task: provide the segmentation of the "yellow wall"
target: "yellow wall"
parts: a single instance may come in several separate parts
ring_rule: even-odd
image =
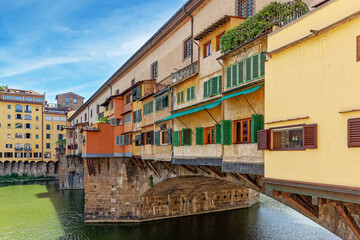
[[[64,140],[66,137],[66,133],[65,131],[57,130],[57,126],[67,125],[65,124],[68,122],[61,121],[57,121],[57,118],[65,117],[65,115],[58,114],[44,113],[43,129],[43,140],[44,144],[43,145],[44,155],[43,157],[45,161],[57,161],[56,153],[55,148],[59,146],[53,142],[60,140],[59,139],[59,134],[62,134]],[[51,154],[51,158],[45,158],[45,153],[49,153]],[[52,117],[51,121],[47,120],[46,121],[46,116]],[[45,135],[50,134],[50,139],[47,139]],[[50,130],[47,130],[46,125],[50,125]],[[46,143],[50,143],[50,148],[47,148]],[[66,144],[63,146],[66,147]],[[55,116],[55,121],[54,119]]]
[[[360,17],[336,28],[282,52],[273,55],[266,65],[265,116],[265,122],[269,122],[308,116],[306,120],[289,121],[273,124],[267,124],[266,128],[298,124],[318,124],[318,149],[299,151],[265,151],[265,177],[273,178],[358,187],[360,187],[360,160],[359,162],[360,148],[347,148],[347,120],[351,118],[360,117],[360,111],[340,115],[340,111],[359,108],[360,96],[359,92],[360,86],[360,62],[356,62],[356,36],[360,35]],[[313,13],[306,18],[269,37],[269,51],[309,33],[310,29],[320,29],[360,9],[360,0],[339,0]]]

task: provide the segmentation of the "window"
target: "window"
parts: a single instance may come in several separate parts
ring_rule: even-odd
[[[149,102],[144,104],[144,115],[148,115],[153,113],[153,101],[151,101]]]
[[[218,77],[213,77],[209,79],[210,80],[204,82],[203,88],[204,92],[204,98],[206,98],[214,96],[220,94],[222,91],[222,76],[216,76]]]
[[[39,111],[39,107],[35,107],[37,108],[34,110]]]
[[[23,157],[23,153],[17,152],[15,154],[15,158],[22,158]]]
[[[27,113],[31,113],[32,111],[32,109],[30,105],[26,105],[24,111]]]
[[[37,115],[36,117],[36,121],[39,121],[39,117]]]
[[[131,142],[131,134],[125,134],[127,135],[116,136],[116,146],[120,146],[129,145]]]
[[[7,158],[12,158],[13,157],[13,153],[11,152],[4,152],[4,157]]]
[[[50,149],[50,143],[46,143],[46,148],[49,149]]]
[[[12,144],[6,144],[6,148],[12,148]]]
[[[45,120],[48,121],[52,121],[52,116],[45,116]]]
[[[254,5],[253,0],[237,0],[236,3],[236,15],[242,17],[246,17],[244,18],[251,17],[253,15],[254,11]]]
[[[35,98],[35,101],[38,102],[43,102],[43,98]]]
[[[62,130],[62,125],[57,125],[57,130],[60,131]]]
[[[186,93],[186,97],[187,101],[191,101],[191,100],[195,99],[195,86],[191,86],[193,87],[187,88]]]
[[[142,120],[142,110],[140,109],[138,110],[133,112],[133,121],[134,123],[141,122]]]
[[[36,124],[35,129],[39,129],[39,126],[37,125]]]
[[[44,158],[46,159],[50,159],[51,157],[51,153],[50,152],[46,152],[45,154],[44,152]],[[50,147],[49,146],[49,148],[50,148]]]
[[[77,99],[73,99],[73,103],[76,104],[77,104]]]
[[[24,143],[24,150],[27,151],[31,151],[32,149],[32,147],[30,143],[26,143],[25,145]]]
[[[182,138],[181,139],[181,144],[182,146],[191,145],[192,143],[192,133],[191,129],[183,129],[181,133]]]
[[[11,115],[8,115],[8,119],[11,119]]]
[[[23,97],[21,96],[15,96],[15,100],[20,101],[24,100],[23,99]]]
[[[50,134],[46,134],[46,139],[50,139]]]
[[[28,153],[24,153],[24,157],[27,158],[31,158],[32,157],[32,153],[26,152]]]
[[[31,129],[31,124],[30,123],[26,123],[25,125],[25,129]]]
[[[69,99],[67,97],[65,100],[66,105],[69,105]]]
[[[91,108],[90,113],[90,118],[94,117],[93,116],[93,110]],[[66,119],[65,120],[66,122]]]
[[[31,139],[31,134],[29,133],[25,133],[24,138],[27,139]]]
[[[10,129],[11,128],[11,124],[7,124],[7,128]]]
[[[63,138],[63,134],[58,134],[58,140],[62,140]]]
[[[25,97],[25,101],[31,101],[32,102],[33,101],[33,97]]]
[[[22,105],[16,105],[15,108],[15,112],[22,112],[23,110],[22,109]]]
[[[20,123],[16,123],[15,126],[15,128],[23,128],[23,125]]]
[[[37,133],[35,136],[36,139],[39,139],[39,135]]]
[[[125,105],[126,104],[130,103],[131,99],[131,94],[130,94],[126,95]]]
[[[211,41],[208,42],[203,45],[203,58],[205,58],[211,55]]]
[[[37,145],[36,143],[35,148],[38,149],[39,147],[38,143]]]
[[[131,80],[131,86],[135,85],[135,78]]]
[[[165,108],[168,107],[169,103],[169,96],[167,92],[166,94],[165,94],[161,96],[156,98],[156,102],[155,109],[157,111]]]
[[[34,158],[41,158],[41,153],[34,153]],[[38,148],[38,147],[37,146],[37,148]]]
[[[7,134],[7,138],[11,139],[9,138],[11,138],[11,134]]]
[[[53,119],[53,121],[59,121],[60,119],[60,117],[54,116]]]
[[[15,145],[15,149],[16,151],[20,151],[23,150],[23,147],[21,143],[16,143]]]
[[[146,132],[145,135],[145,143],[146,145],[151,144],[153,144],[154,138],[154,132],[152,131],[148,132]]]
[[[60,117],[60,121],[65,122],[66,122],[66,117]]]
[[[110,110],[113,110],[114,106],[114,101],[111,101],[110,106]],[[85,119],[85,121],[86,121],[86,120]]]
[[[23,137],[22,133],[15,133],[15,138],[23,138]]]
[[[32,118],[32,116],[28,114],[27,113],[24,117],[25,120],[31,120]]]
[[[158,77],[158,63],[157,61],[153,63],[152,62],[151,68],[151,72],[150,76],[153,80],[154,79]]]
[[[272,144],[271,149],[280,150],[301,149],[303,149],[303,126],[298,126],[296,127],[283,128],[275,129],[271,130],[271,132]]]
[[[186,59],[191,56],[192,50],[192,39],[190,38],[184,41],[183,52],[184,50],[183,54],[183,58]]]
[[[215,127],[207,127],[209,128],[204,128],[204,132],[205,144],[212,144],[214,143],[215,135]]]
[[[251,119],[244,119],[242,120],[234,121],[234,143],[250,143],[251,141]]]
[[[8,105],[7,108],[10,109],[11,109],[11,105]]]
[[[360,147],[360,118],[354,118],[348,120],[348,147]]]
[[[177,94],[177,104],[185,103],[184,102],[184,91],[179,91]]]
[[[9,100],[13,100],[13,96],[9,95],[4,95],[4,99]]]
[[[127,114],[124,116],[124,124],[130,123],[131,121],[131,113]]]
[[[224,35],[224,32],[222,33],[216,37],[216,51],[219,51],[221,48],[220,42],[220,38]]]

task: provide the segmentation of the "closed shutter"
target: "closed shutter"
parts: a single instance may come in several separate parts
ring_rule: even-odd
[[[217,95],[218,87],[218,77],[215,77],[211,78],[210,82],[211,86],[211,96]]]
[[[167,131],[167,143],[170,144],[171,144],[172,129],[170,128],[168,128]]]
[[[145,145],[145,133],[141,133],[141,137],[140,144],[141,146]]]
[[[120,146],[120,137],[118,136],[116,136],[116,146]]]
[[[159,101],[160,103],[159,99],[156,99],[155,108],[156,111],[159,110]]]
[[[149,143],[150,144],[152,144],[150,145],[154,144],[154,131],[150,131],[149,138],[150,136]]]
[[[195,128],[195,144],[198,145],[203,145],[203,138],[204,134],[203,130],[205,130],[201,127],[197,127],[199,128]]]
[[[260,56],[260,77],[263,77],[265,74],[265,67],[266,55],[263,53],[261,53]]]
[[[244,61],[242,61],[238,63],[238,83],[236,84],[242,84],[244,81]]]
[[[263,130],[259,130],[257,133],[258,146],[258,150],[268,150],[269,148],[269,130],[267,129]]]
[[[158,146],[160,145],[160,131],[156,131],[155,134],[155,145]]]
[[[214,131],[215,138],[214,140],[215,144],[221,144],[221,126],[217,124],[215,126],[215,133]]]
[[[177,147],[180,146],[180,131],[174,131],[173,134],[173,146]]]
[[[181,102],[184,102],[184,91],[182,91],[180,92],[181,96]]]
[[[252,78],[255,79],[259,77],[259,54],[255,55],[252,58],[252,64],[253,74]]]
[[[137,92],[137,89],[133,89],[131,95],[132,93],[132,101],[136,101],[137,97],[137,93],[136,95]]]
[[[195,87],[194,85],[191,89],[191,93],[192,99],[195,99]]]
[[[208,88],[207,81],[205,81],[204,84],[204,89],[203,87],[204,91],[204,98],[207,98],[208,97],[207,92],[208,94]]]
[[[191,92],[190,88],[187,88],[186,93],[186,97],[187,101],[190,101],[191,97],[191,93],[190,90]]]
[[[177,95],[177,104],[181,103],[180,102],[180,92],[178,92]]]
[[[252,69],[251,64],[251,58],[249,58],[245,60],[245,79],[246,81],[250,81],[252,78],[251,73]]]
[[[352,119],[349,119],[348,122],[348,147],[360,147],[360,118],[356,118]]]
[[[233,65],[232,66],[232,86],[237,86],[238,82],[238,66],[239,65],[235,64]]]
[[[231,87],[232,82],[231,77],[231,66],[229,66],[228,68],[227,66],[226,75],[226,84],[227,88],[231,88],[232,86]]]
[[[232,123],[231,120],[223,120],[221,123],[221,143],[224,145],[231,145],[232,141],[231,136],[231,127]]]
[[[139,108],[138,113],[137,121],[140,122],[142,121],[142,109],[140,109]]]
[[[191,129],[183,129],[182,132],[182,144],[183,146],[190,145],[191,145],[192,140],[191,135],[192,134]]]
[[[142,98],[142,86],[141,85],[137,87],[136,90],[136,98],[138,99]]]
[[[312,124],[310,125],[305,125],[303,129],[304,131],[304,148],[307,149],[316,149],[317,147],[317,124]]]
[[[222,76],[218,76],[218,93],[221,93],[222,91]]]
[[[134,111],[133,114],[133,123],[136,123],[137,121],[137,111]]]
[[[263,116],[261,115],[252,115],[251,120],[251,137],[252,143],[256,143],[258,142],[257,138],[257,134],[258,130],[262,130],[263,128]]]

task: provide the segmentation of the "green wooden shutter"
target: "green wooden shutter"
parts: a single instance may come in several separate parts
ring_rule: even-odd
[[[266,55],[262,52],[260,55],[260,77],[263,77],[265,74],[265,67]]]
[[[247,58],[245,61],[245,79],[246,81],[250,81],[252,78],[252,73],[251,75],[252,69],[251,62],[252,64],[251,58]]]
[[[138,113],[137,121],[140,122],[142,121],[142,109],[140,109],[139,108]]]
[[[232,121],[230,120],[223,120],[221,123],[221,143],[224,145],[231,145],[232,141],[231,135],[231,129]]]
[[[169,128],[167,130],[167,143],[170,144],[171,144],[171,138],[172,134],[171,136],[172,132],[172,130],[173,129]]]
[[[204,129],[201,127],[197,127],[199,128],[195,128],[195,144],[198,145],[203,145],[203,143]]]
[[[195,87],[194,85],[191,89],[191,93],[192,99],[195,99]]]
[[[221,144],[221,126],[217,124],[215,126],[215,131],[214,136],[215,134],[215,138],[214,140],[215,144]]]
[[[160,145],[160,131],[156,131],[155,134],[155,145],[158,146]]]
[[[190,88],[187,88],[186,91],[186,97],[187,101],[190,101],[191,97]]]
[[[210,79],[211,89],[211,96],[213,96],[217,95],[218,87],[218,77],[214,77]]]
[[[180,146],[180,131],[174,131],[173,134],[173,146],[177,147]]]
[[[252,143],[257,143],[257,134],[258,130],[262,130],[263,128],[263,116],[261,115],[252,115],[251,120],[251,137]]]
[[[137,111],[134,111],[133,114],[133,123],[136,123],[137,121]]]
[[[259,59],[259,54],[252,56],[252,66],[253,72],[252,70],[253,74],[252,79],[256,79],[259,78],[259,66],[260,68]]]
[[[191,139],[192,140],[191,136],[192,134],[191,129],[183,129],[182,132],[182,145],[184,146],[193,144],[192,143]]]
[[[231,76],[231,66],[229,66],[228,68],[227,66],[226,75],[226,82],[227,88],[231,88],[232,87],[231,84],[232,83]]]
[[[208,88],[207,81],[205,81],[204,84],[204,98],[207,98],[208,97],[207,92],[208,94]]]
[[[238,66],[239,65],[235,64],[233,65],[232,66],[232,86],[237,86],[238,82]]]
[[[181,103],[185,102],[184,101],[184,91],[182,91],[180,92],[181,96]]]
[[[222,91],[222,76],[218,76],[218,93],[221,93]]]
[[[136,89],[136,99],[140,99],[142,96],[142,86],[140,85],[141,86],[137,86]]]
[[[140,145],[142,146],[145,145],[145,133],[141,133]]]
[[[244,61],[242,61],[238,63],[238,84],[242,84],[244,81]]]

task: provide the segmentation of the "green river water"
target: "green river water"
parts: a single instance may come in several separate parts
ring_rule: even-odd
[[[51,181],[36,181],[24,183],[0,184],[0,239],[47,239],[109,239],[132,240],[177,240],[204,239],[208,240],[247,239],[322,239],[326,240],[339,239],[334,235],[296,212],[265,196],[261,196],[261,202],[250,208],[217,213],[138,224],[83,224],[84,194],[83,190],[59,190],[57,181]]]

